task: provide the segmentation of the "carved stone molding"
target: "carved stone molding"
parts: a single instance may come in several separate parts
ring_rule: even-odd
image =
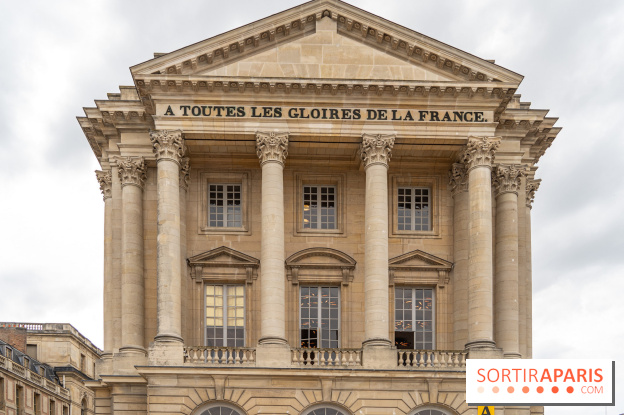
[[[367,134],[363,134],[362,139],[362,143],[360,148],[361,158],[366,168],[374,164],[382,164],[387,167],[391,158],[391,154],[394,144],[396,136],[394,135],[385,135],[379,134],[375,135]]]
[[[541,179],[528,179],[527,177],[526,184],[526,206],[530,208],[532,208],[532,204],[534,201],[535,193],[538,189],[541,183]]]
[[[294,254],[286,259],[287,278],[294,286],[301,282],[306,283],[328,283],[341,284],[346,286],[353,281],[356,262],[353,258],[343,252],[330,248],[319,247],[305,249]]]
[[[388,265],[389,271],[389,283],[392,287],[396,284],[403,285],[408,285],[419,284],[445,286],[449,284],[450,280],[450,272],[453,267],[453,263],[425,252],[419,250],[415,250],[399,256],[389,259]]]
[[[122,187],[128,185],[134,185],[143,189],[146,178],[146,171],[144,157],[127,157],[123,158],[121,157],[116,159],[116,162],[118,166],[118,172]]]
[[[95,173],[100,186],[100,189],[104,200],[112,197],[112,174],[110,170],[102,171],[96,169]]]
[[[188,190],[189,181],[190,175],[190,159],[187,157],[183,157],[180,161],[179,185],[181,189]]]
[[[202,253],[187,259],[187,263],[191,270],[190,276],[197,282],[202,281],[221,282],[225,281],[244,282],[251,285],[258,277],[257,272],[260,262],[258,259],[222,245],[221,247]]]
[[[518,194],[518,190],[521,184],[521,178],[524,174],[525,166],[509,164],[500,164],[495,166],[492,177],[492,184],[494,191],[496,197],[504,193],[513,193]]]
[[[156,155],[157,160],[163,160],[165,159],[174,161],[180,164],[180,161],[186,152],[186,147],[183,139],[181,130],[150,130],[150,139],[154,148],[154,152]]]
[[[283,165],[288,155],[288,143],[289,133],[263,132],[258,131],[256,134],[256,145],[257,155],[259,158],[261,166],[262,165],[267,162],[277,162]]]
[[[454,198],[457,194],[468,191],[468,177],[465,165],[461,163],[454,163],[449,173],[449,184],[451,187],[451,193]]]
[[[465,163],[468,171],[474,168],[481,166],[491,168],[493,158],[496,151],[500,145],[501,141],[501,137],[469,137],[467,145],[460,158],[461,162]]]

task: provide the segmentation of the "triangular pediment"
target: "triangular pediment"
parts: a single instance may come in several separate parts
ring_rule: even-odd
[[[438,270],[445,270],[450,271],[453,265],[452,263],[443,259],[419,250],[415,250],[393,258],[389,260],[389,268],[397,270],[401,269]]]
[[[220,247],[188,258],[188,263],[191,267],[198,266],[219,266],[242,267],[259,267],[259,260],[255,258],[225,246]]]
[[[314,0],[215,37],[158,57],[131,68],[135,80],[142,75],[162,75],[219,76],[250,78],[355,79],[388,80],[437,81],[520,82],[523,77],[511,71],[364,11],[339,0]]]

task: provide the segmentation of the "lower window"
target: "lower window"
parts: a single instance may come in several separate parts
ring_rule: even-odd
[[[433,289],[429,288],[395,288],[395,344],[398,349],[434,350],[434,306]]]
[[[300,287],[300,319],[301,347],[308,348],[339,348],[339,319],[340,287]]]
[[[205,285],[206,331],[205,342],[206,346],[219,347],[225,346],[230,347],[244,347],[245,339],[245,298],[243,285]]]

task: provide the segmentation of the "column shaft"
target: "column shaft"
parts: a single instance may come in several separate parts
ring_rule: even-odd
[[[112,349],[115,353],[122,345],[122,301],[121,297],[122,275],[122,270],[121,266],[122,258],[122,188],[119,173],[119,169],[114,162],[111,167],[112,185],[112,262],[111,301],[113,334],[112,343]]]
[[[104,293],[103,304],[103,309],[104,319],[103,323],[104,333],[104,350],[105,354],[109,355],[113,353],[114,325],[113,304],[113,256],[112,252],[113,244],[113,216],[112,183],[111,171],[96,171],[96,174],[104,200],[104,256],[103,289]]]
[[[527,318],[526,325],[526,330],[527,358],[532,358],[532,274],[531,224],[531,214],[532,204],[534,200],[535,194],[541,184],[541,180],[527,179],[526,184],[526,206],[525,210],[526,242],[526,311]]]
[[[525,208],[526,204],[525,179],[522,177],[522,184],[519,189],[518,200],[518,230],[519,234],[518,245],[519,285],[518,303],[519,313],[519,349],[520,353],[523,358],[527,358],[527,346],[526,342],[527,332],[526,326],[527,318],[527,313],[526,272],[526,221]]]
[[[261,237],[261,279],[260,283],[261,299],[261,330],[259,344],[286,344],[285,315],[285,262],[283,180],[284,162],[287,156],[288,134],[264,133],[257,133],[257,152],[260,159],[262,172],[261,201],[262,228]]]
[[[453,223],[454,229],[454,253],[453,280],[453,318],[454,348],[457,350],[463,349],[468,340],[468,268],[469,246],[469,211],[468,207],[469,199],[468,195],[466,171],[462,163],[455,163],[451,175],[451,189],[454,200],[454,216]]]
[[[179,192],[180,214],[180,254],[182,303],[186,302],[190,305],[189,288],[189,283],[187,273],[187,242],[186,238],[187,234],[186,218],[187,198],[188,186],[190,163],[188,158],[181,159],[181,167],[179,179]],[[193,311],[191,306],[182,308],[181,313],[182,322],[181,323],[182,337],[186,339],[188,332],[188,327],[187,322],[190,317],[188,313]]]

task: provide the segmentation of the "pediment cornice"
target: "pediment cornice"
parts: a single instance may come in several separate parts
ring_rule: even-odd
[[[458,80],[484,82],[511,82],[517,85],[522,81],[522,76],[497,65],[413,31],[338,0],[315,0],[228,32],[161,56],[132,67],[131,71],[135,79],[145,74],[191,74],[219,67],[290,40],[315,32],[317,21],[327,17],[337,22],[338,32],[353,39],[385,51],[389,54],[400,57],[410,62],[444,72]]]

